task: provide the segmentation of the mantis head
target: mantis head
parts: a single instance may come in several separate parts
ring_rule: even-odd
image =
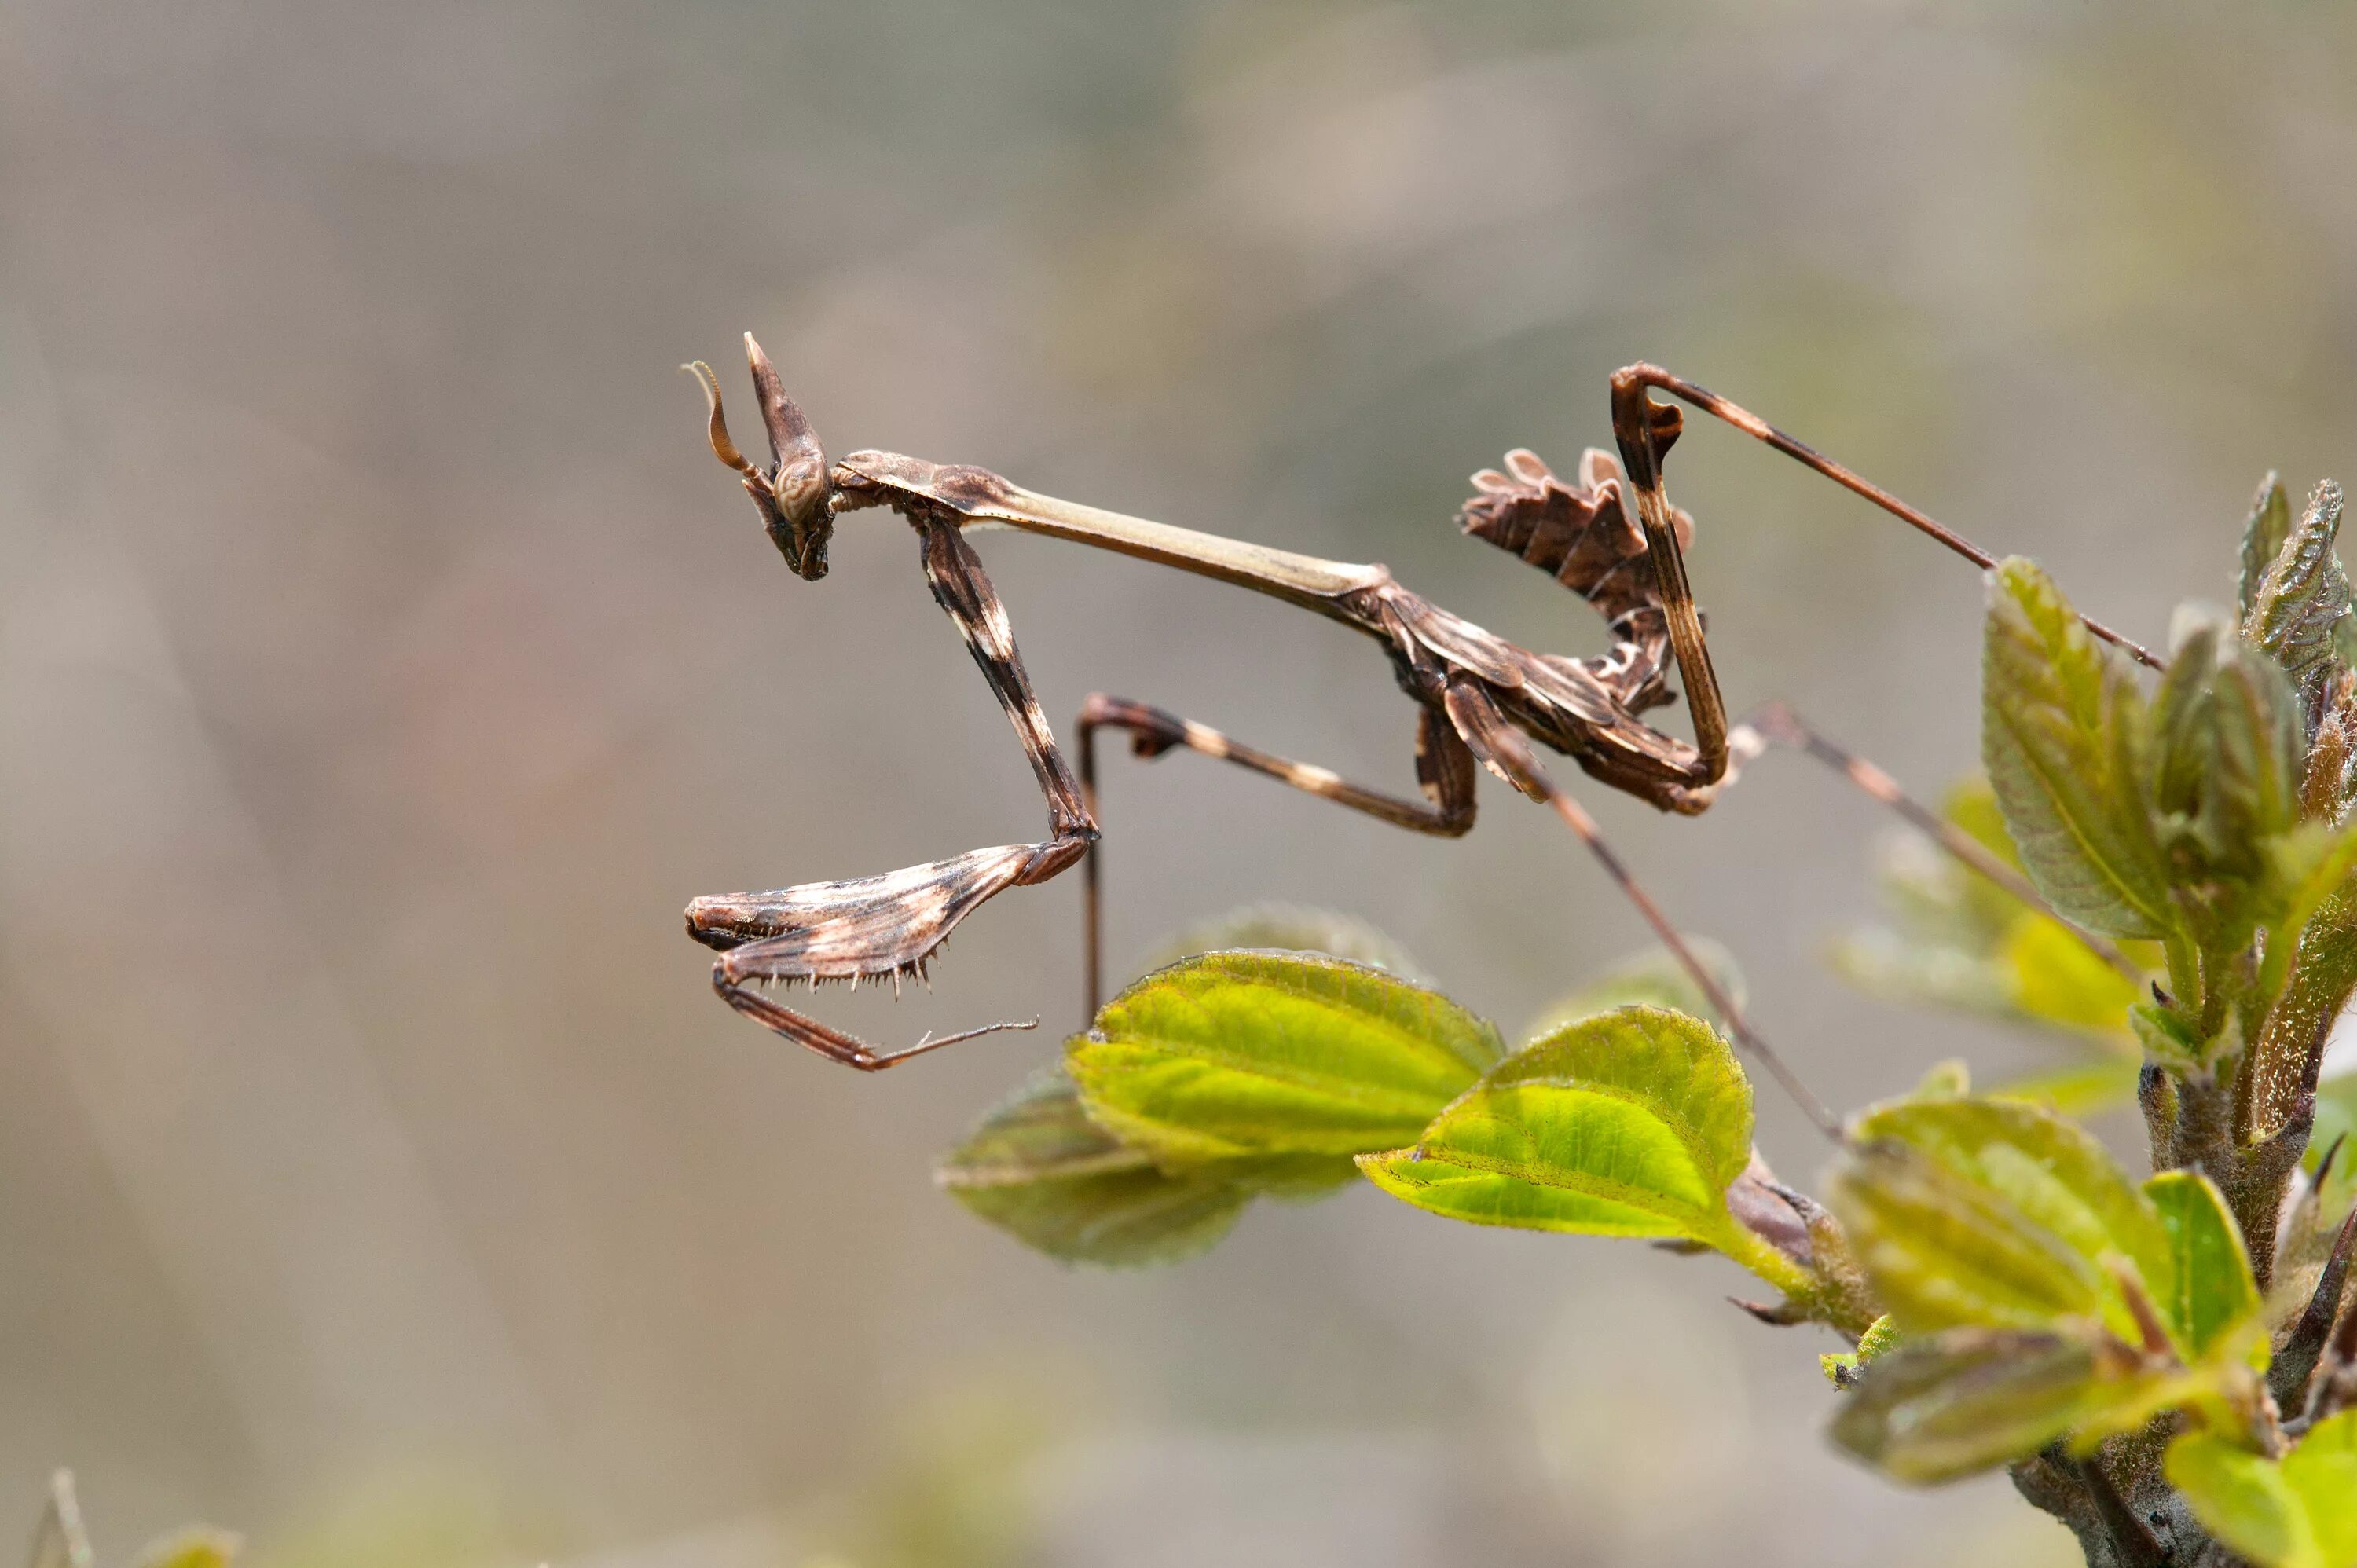
[[[763,516],[766,530],[792,570],[806,581],[822,579],[828,571],[827,547],[833,532],[835,491],[823,449],[802,412],[786,394],[771,363],[749,332],[745,338],[748,361],[760,403],[773,460],[766,470],[746,458],[733,442],[726,424],[717,378],[701,360],[683,368],[698,377],[708,402],[710,446],[721,462],[738,473]]]

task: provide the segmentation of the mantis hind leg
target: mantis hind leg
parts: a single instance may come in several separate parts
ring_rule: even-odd
[[[1748,1020],[1748,1016],[1631,871],[1581,803],[1553,782],[1523,734],[1508,721],[1479,681],[1454,679],[1446,687],[1446,714],[1474,756],[1493,773],[1528,797],[1548,806],[1573,831],[1724,1022],[1729,1034],[1761,1065],[1826,1137],[1839,1144],[1844,1136],[1833,1112],[1808,1088]]]
[[[1243,745],[1210,727],[1153,706],[1096,693],[1087,697],[1078,721],[1081,785],[1088,811],[1097,812],[1095,736],[1100,728],[1127,730],[1133,756],[1151,759],[1182,748],[1240,766],[1315,796],[1413,832],[1455,838],[1471,830],[1475,820],[1475,759],[1443,715],[1428,707],[1422,710],[1417,740],[1417,776],[1426,799],[1421,803],[1353,784],[1327,768],[1289,759]],[[1084,865],[1084,949],[1088,1015],[1092,1020],[1102,1003],[1101,846],[1092,843]]]
[[[1694,694],[1698,732],[1702,729],[1705,695],[1715,709],[1720,700],[1685,581],[1683,559],[1663,482],[1661,462],[1684,426],[1675,406],[1653,402],[1650,392],[1660,390],[1736,427],[1873,504],[1985,570],[1997,564],[1996,556],[1888,491],[1720,395],[1654,365],[1641,362],[1619,370],[1610,380],[1614,434],[1653,557],[1681,668]],[[2151,669],[2160,669],[2163,662],[2147,649],[2100,621],[2081,616],[2088,630]]]

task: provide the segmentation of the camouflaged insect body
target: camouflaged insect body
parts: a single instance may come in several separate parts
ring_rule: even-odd
[[[1506,472],[1486,468],[1471,476],[1477,492],[1460,510],[1458,521],[1463,532],[1518,555],[1585,599],[1604,618],[1615,646],[1604,656],[1574,661],[1608,687],[1623,708],[1634,714],[1675,700],[1666,682],[1672,650],[1661,592],[1642,528],[1624,501],[1625,487],[1620,465],[1610,454],[1591,447],[1582,455],[1576,482],[1567,484],[1530,450],[1518,448],[1505,455]],[[1672,508],[1673,525],[1682,550],[1691,544],[1694,521],[1681,509]]]

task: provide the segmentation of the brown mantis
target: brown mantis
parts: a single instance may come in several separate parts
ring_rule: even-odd
[[[1122,729],[1143,758],[1182,748],[1225,760],[1408,830],[1453,838],[1474,825],[1476,763],[1555,812],[1578,836],[1748,1049],[1824,1130],[1835,1121],[1753,1028],[1609,844],[1586,810],[1547,774],[1531,743],[1570,756],[1590,777],[1671,812],[1706,811],[1743,759],[1775,743],[1804,746],[1935,831],[1947,846],[2036,903],[2034,892],[1962,834],[1911,807],[1881,773],[1832,747],[1781,707],[1759,724],[1730,727],[1684,564],[1693,521],[1667,501],[1660,464],[1684,427],[1680,408],[1653,399],[1659,391],[1730,424],[1864,498],[1986,569],[1996,558],[1909,505],[1706,389],[1645,363],[1611,377],[1611,418],[1619,457],[1590,448],[1568,483],[1525,450],[1477,475],[1463,528],[1548,572],[1603,615],[1615,640],[1606,654],[1583,660],[1529,651],[1443,610],[1396,583],[1383,566],[1333,562],[1118,514],[1029,492],[988,471],[865,449],[833,464],[751,335],[746,349],[773,456],[766,469],[745,457],[728,435],[716,377],[699,360],[714,453],[739,474],[788,565],[806,580],[823,578],[836,517],[878,504],[900,512],[919,536],[923,573],[1015,727],[1049,809],[1046,841],[986,848],[878,876],[693,900],[685,914],[691,936],[720,950],[712,983],[732,1007],[834,1061],[873,1071],[972,1036],[1032,1024],[999,1023],[882,1051],[779,1003],[762,986],[920,977],[957,923],[991,897],[1084,863],[1089,1014],[1101,1000],[1094,749],[1097,731]],[[976,523],[1006,525],[1168,565],[1260,592],[1341,623],[1380,642],[1418,714],[1416,768],[1422,802],[1365,789],[1325,768],[1265,753],[1163,710],[1100,693],[1087,698],[1079,720],[1081,768],[1075,776],[1034,696],[1003,607],[963,532]],[[1692,740],[1652,728],[1641,715],[1674,699],[1667,681],[1674,661],[1689,696]],[[2153,654],[2091,618],[2089,630],[2157,668]]]

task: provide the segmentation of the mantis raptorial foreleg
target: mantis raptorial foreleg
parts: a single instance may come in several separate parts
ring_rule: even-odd
[[[1079,783],[1058,746],[1025,672],[1002,605],[978,559],[952,522],[932,519],[919,524],[924,572],[936,600],[952,620],[1016,730],[1048,803],[1051,837],[1044,842],[985,849],[876,877],[808,885],[778,892],[697,898],[687,908],[690,934],[724,951],[714,971],[714,987],[734,1008],[818,1054],[865,1070],[876,1070],[952,1042],[1002,1029],[1034,1027],[1037,1022],[995,1024],[883,1052],[777,1002],[755,987],[778,982],[811,983],[922,977],[929,961],[963,917],[1002,890],[1049,880],[1082,856],[1097,833]]]

